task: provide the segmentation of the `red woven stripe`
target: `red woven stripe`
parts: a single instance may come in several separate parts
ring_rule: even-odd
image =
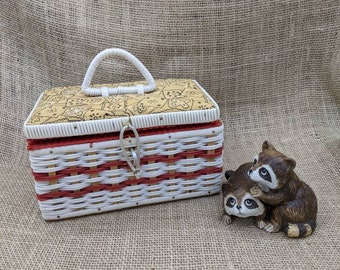
[[[91,143],[100,142],[111,140],[119,140],[119,132],[113,132],[115,133],[100,134],[80,136],[62,138],[40,139],[27,139],[27,150],[36,150],[48,148],[58,147],[79,144]],[[195,124],[187,125],[167,126],[155,127],[144,129],[138,129],[139,137],[164,134],[178,132],[182,132],[194,130],[205,129],[222,126],[222,122],[219,120],[214,122]],[[133,136],[132,132],[127,131],[126,136]]]
[[[69,176],[73,174],[96,174],[108,170],[113,167],[120,169],[124,168],[129,170],[129,167],[125,161],[118,160],[101,164],[95,168],[81,167],[76,167],[68,168],[55,172],[55,175],[50,175],[47,173],[39,173],[32,171],[35,181],[50,181],[57,180],[63,177]],[[208,159],[216,158],[222,155],[223,147],[220,147],[212,153],[208,153],[208,151],[202,150],[196,150],[184,151],[180,153],[176,154],[172,157],[159,155],[146,156],[141,158],[141,165],[146,164],[150,162],[166,162],[168,163],[178,161],[182,159],[197,157],[200,157]]]
[[[116,191],[121,189],[127,186],[133,185],[144,184],[156,184],[161,182],[167,180],[175,178],[192,179],[197,177],[201,175],[216,173],[222,173],[222,167],[217,167],[213,168],[206,168],[189,174],[177,172],[178,173],[169,173],[161,175],[152,179],[147,178],[143,178],[134,180],[128,180],[116,185],[103,184],[90,186],[87,187],[78,191],[60,191],[52,192],[44,194],[37,194],[38,201],[44,201],[61,197],[66,197],[75,198],[82,197],[89,193],[101,191],[105,190],[110,191]]]

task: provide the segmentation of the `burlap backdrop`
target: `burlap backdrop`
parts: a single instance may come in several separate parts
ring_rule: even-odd
[[[95,1],[59,0],[51,1],[2,1],[0,10],[1,26],[1,48],[0,167],[0,269],[168,269],[173,268],[212,269],[339,269],[340,235],[339,163],[340,132],[339,117],[340,55],[339,41],[340,17],[339,1],[324,0],[314,1],[197,1],[140,0],[136,1]],[[255,153],[259,151],[263,140],[268,139],[280,150],[297,161],[296,172],[314,189],[319,200],[318,226],[314,236],[301,240],[288,239],[282,233],[270,234],[257,229],[250,220],[236,219],[230,227],[221,223],[221,195],[149,206],[56,222],[43,222],[37,204],[21,126],[42,90],[55,86],[79,85],[92,58],[101,50],[110,47],[121,47],[135,54],[149,69],[155,78],[186,77],[198,80],[216,99],[222,110],[221,116],[225,124],[225,168],[235,168],[242,163],[250,161]],[[140,79],[140,75],[123,60],[105,60],[94,78],[95,82],[128,81]]]

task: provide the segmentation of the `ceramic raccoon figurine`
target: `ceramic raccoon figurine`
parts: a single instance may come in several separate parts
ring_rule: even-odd
[[[275,149],[273,145],[266,141],[263,144],[261,153],[254,158],[253,166],[249,169],[248,176],[259,185],[252,187],[250,192],[254,197],[259,199],[266,204],[271,205],[271,213],[269,221],[260,221],[260,227],[266,231],[271,232],[277,232],[281,230],[285,232],[290,237],[303,237],[312,234],[316,226],[317,204],[317,199],[312,189],[304,182],[300,180],[293,170],[296,164],[294,160],[287,157]]]
[[[226,224],[230,224],[232,220],[231,216],[235,216],[245,218],[254,216],[256,220],[262,221],[265,217],[266,213],[266,207],[259,199],[255,198],[250,194],[250,189],[257,183],[251,181],[247,173],[251,167],[253,163],[245,163],[239,167],[236,171],[226,171],[225,176],[228,181],[222,185],[223,200],[224,210],[223,220]]]

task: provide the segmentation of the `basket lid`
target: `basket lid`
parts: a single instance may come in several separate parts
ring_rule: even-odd
[[[24,132],[27,138],[32,139],[64,137],[105,133],[119,131],[128,123],[137,128],[146,128],[162,126],[211,122],[219,119],[219,109],[217,104],[205,90],[195,81],[188,79],[165,79],[153,81],[147,85],[142,82],[125,83],[105,85],[96,85],[92,89],[104,89],[104,95],[98,96],[84,92],[84,85],[52,88],[43,92],[31,113],[24,124]],[[141,86],[146,87],[152,85],[151,90],[141,90]],[[115,88],[116,94],[111,95],[108,90]],[[121,89],[137,89],[135,93]]]

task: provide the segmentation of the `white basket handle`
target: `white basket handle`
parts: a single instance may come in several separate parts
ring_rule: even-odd
[[[97,96],[101,95],[105,97],[111,94],[126,94],[135,93],[142,94],[145,92],[150,92],[154,90],[156,86],[154,79],[150,73],[146,68],[135,56],[128,52],[122,49],[116,48],[110,48],[112,49],[107,49],[97,54],[90,64],[86,73],[81,87],[83,92],[91,96]],[[107,58],[112,56],[118,56],[126,59],[136,67],[146,80],[148,84],[146,85],[142,85],[123,87],[119,86],[114,88],[103,87],[99,88],[91,88],[90,84],[95,71],[100,62]]]

